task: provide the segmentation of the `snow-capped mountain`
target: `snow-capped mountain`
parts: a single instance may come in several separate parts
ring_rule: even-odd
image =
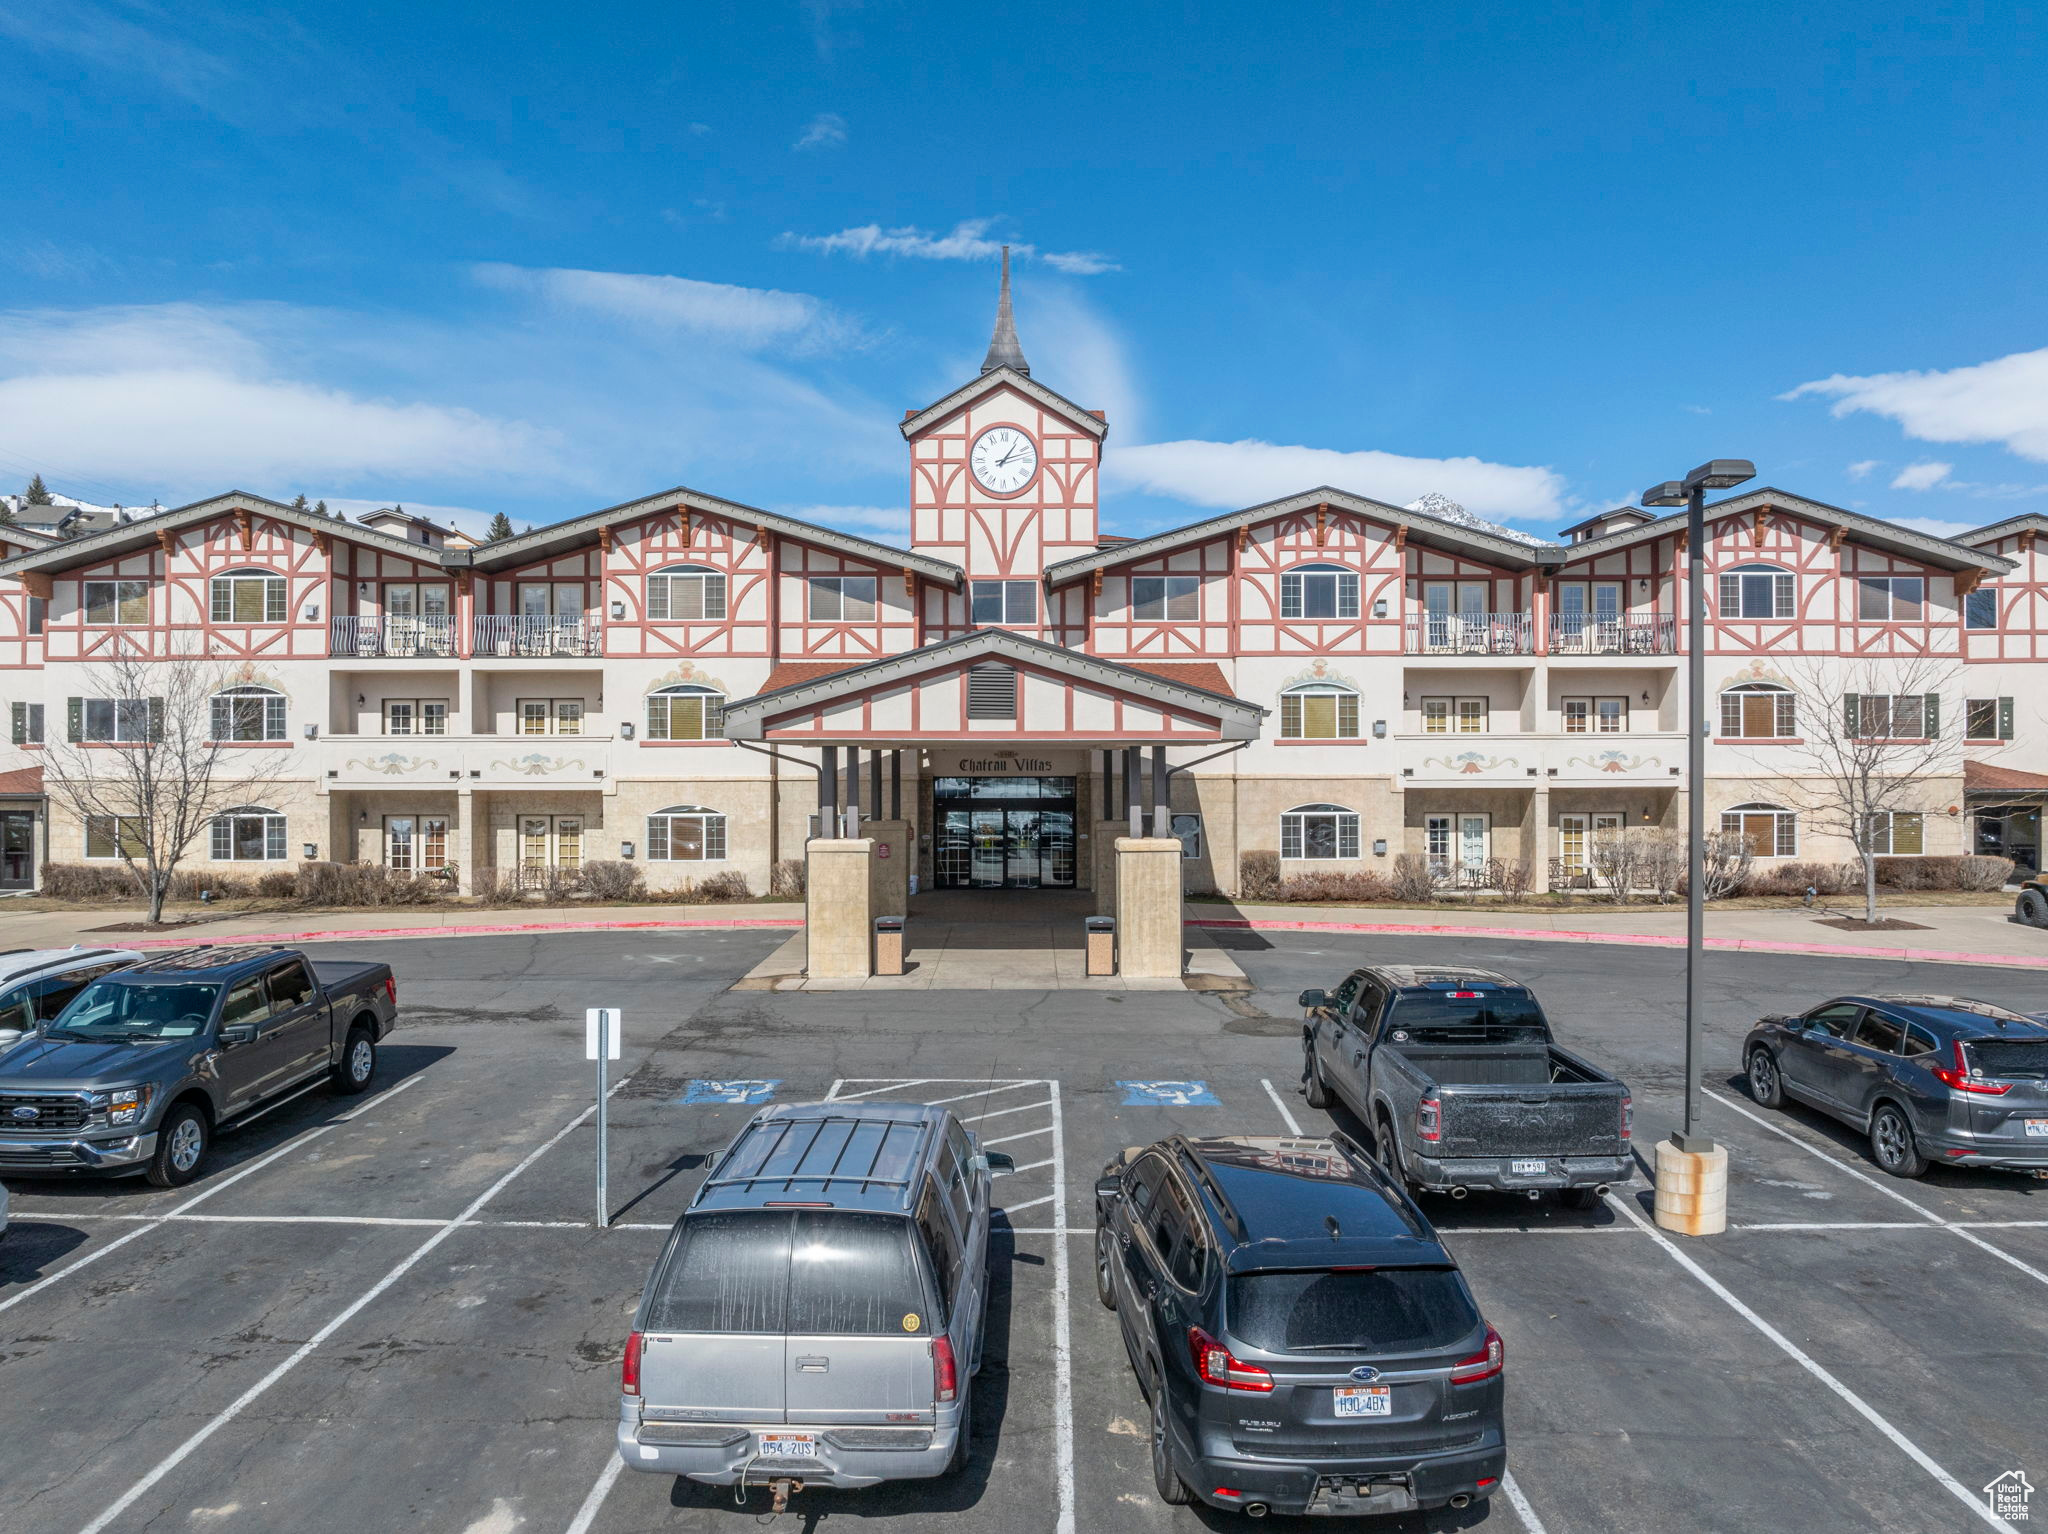
[[[1407,504],[1406,509],[1527,545],[1542,546],[1549,542],[1545,538],[1486,520],[1468,511],[1463,505],[1438,492],[1430,492]]]

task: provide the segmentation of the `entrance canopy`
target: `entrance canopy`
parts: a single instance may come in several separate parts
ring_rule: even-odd
[[[725,732],[727,739],[797,744],[894,747],[931,742],[985,743],[991,747],[1022,741],[1079,746],[1206,744],[1256,739],[1266,709],[1232,696],[1214,664],[1163,665],[1156,670],[1114,662],[998,629],[986,629],[884,659],[784,681],[773,675],[769,691],[726,705]]]

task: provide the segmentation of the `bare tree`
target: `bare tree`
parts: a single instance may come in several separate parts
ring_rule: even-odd
[[[238,727],[253,703],[259,722],[268,699],[217,697],[240,680],[220,664],[186,656],[159,660],[124,652],[90,664],[97,693],[69,700],[63,736],[49,740],[45,762],[45,791],[74,815],[87,836],[110,844],[148,904],[148,922],[158,924],[175,872],[223,811],[269,799],[281,782],[274,768],[279,752],[238,750],[233,736],[266,734],[260,723],[252,731]]]

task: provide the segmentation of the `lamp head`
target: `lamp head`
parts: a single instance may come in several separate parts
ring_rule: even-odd
[[[1665,481],[1644,491],[1640,498],[1643,505],[1662,507],[1686,505],[1688,498],[1687,486],[1681,481]]]
[[[1686,478],[1685,486],[1718,489],[1730,488],[1754,478],[1756,473],[1754,464],[1748,460],[1716,459],[1695,468]]]

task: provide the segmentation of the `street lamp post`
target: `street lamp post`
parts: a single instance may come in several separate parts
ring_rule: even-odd
[[[1698,1129],[1701,1103],[1700,1061],[1703,1023],[1702,966],[1704,915],[1704,796],[1706,721],[1704,503],[1706,490],[1729,488],[1755,477],[1755,466],[1747,460],[1713,460],[1694,469],[1683,481],[1665,481],[1643,493],[1644,506],[1687,506],[1687,599],[1688,711],[1687,744],[1688,851],[1685,1034],[1685,1084],[1682,1132],[1673,1137],[1679,1151],[1711,1151],[1714,1143]]]

